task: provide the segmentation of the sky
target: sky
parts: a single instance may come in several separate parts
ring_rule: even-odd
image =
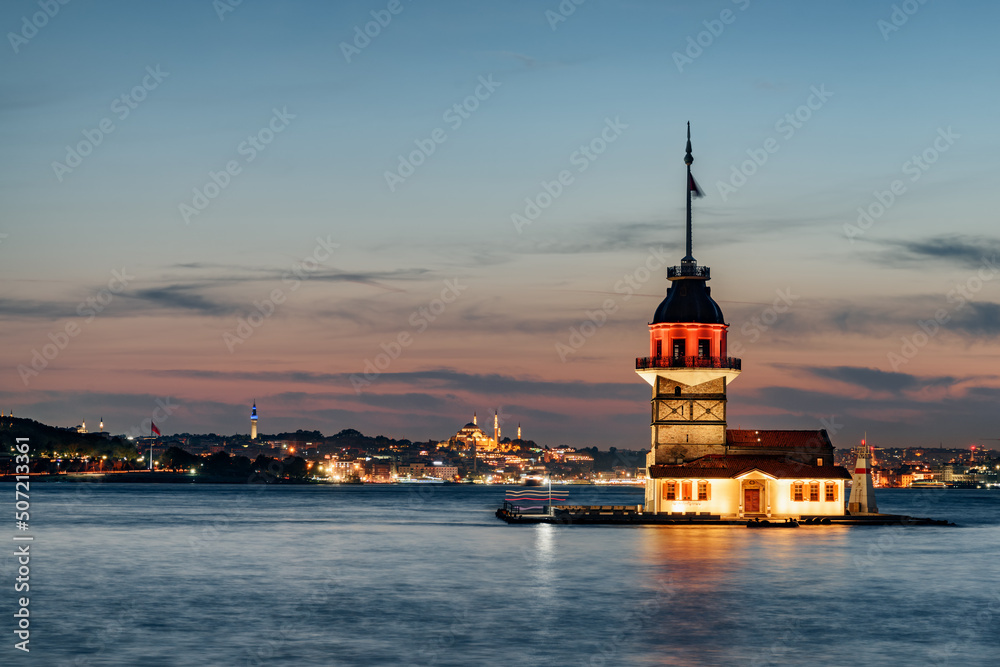
[[[837,447],[852,447],[865,433],[874,445],[964,447],[1000,437],[1000,237],[997,232],[998,81],[995,3],[729,1],[290,1],[56,2],[12,0],[0,7],[0,142],[0,320],[0,409],[60,426],[103,421],[112,434],[140,431],[153,419],[164,434],[185,432],[248,433],[250,402],[257,401],[261,432],[349,429],[413,440],[446,439],[477,412],[483,422],[500,412],[503,432],[554,445],[641,448],[649,445],[649,387],[634,373],[634,357],[648,355],[648,324],[667,287],[666,268],[684,256],[685,123],[691,121],[695,176],[707,195],[694,203],[694,256],[712,269],[711,288],[729,323],[730,353],[742,358],[743,373],[728,389],[728,418],[731,428],[827,429]]]

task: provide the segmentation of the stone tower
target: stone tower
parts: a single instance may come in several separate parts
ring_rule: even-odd
[[[673,465],[711,454],[726,454],[726,393],[728,384],[741,373],[741,361],[727,356],[727,325],[720,308],[711,295],[709,267],[699,266],[692,253],[691,201],[702,194],[691,173],[692,159],[689,124],[685,161],[687,168],[687,201],[686,254],[680,265],[667,268],[667,277],[671,285],[649,324],[650,341],[649,356],[636,359],[636,372],[652,386],[651,450],[647,457],[647,465]]]
[[[256,406],[254,401],[252,406],[251,417],[251,428],[250,439],[253,440],[257,439],[257,422],[258,418]]]

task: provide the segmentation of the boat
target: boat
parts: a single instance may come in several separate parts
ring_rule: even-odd
[[[910,483],[909,488],[947,488],[951,485],[939,480],[917,480]]]

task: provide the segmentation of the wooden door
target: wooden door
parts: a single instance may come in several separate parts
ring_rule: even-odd
[[[760,513],[760,489],[744,489],[744,511],[747,513]]]

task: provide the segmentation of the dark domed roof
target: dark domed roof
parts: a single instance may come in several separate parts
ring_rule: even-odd
[[[473,423],[474,422],[469,422],[462,428],[478,428],[477,424]]]
[[[695,278],[675,280],[667,292],[666,298],[662,301],[655,312],[652,323],[686,323],[725,324],[725,320],[720,307],[711,297],[710,290],[704,279]]]

